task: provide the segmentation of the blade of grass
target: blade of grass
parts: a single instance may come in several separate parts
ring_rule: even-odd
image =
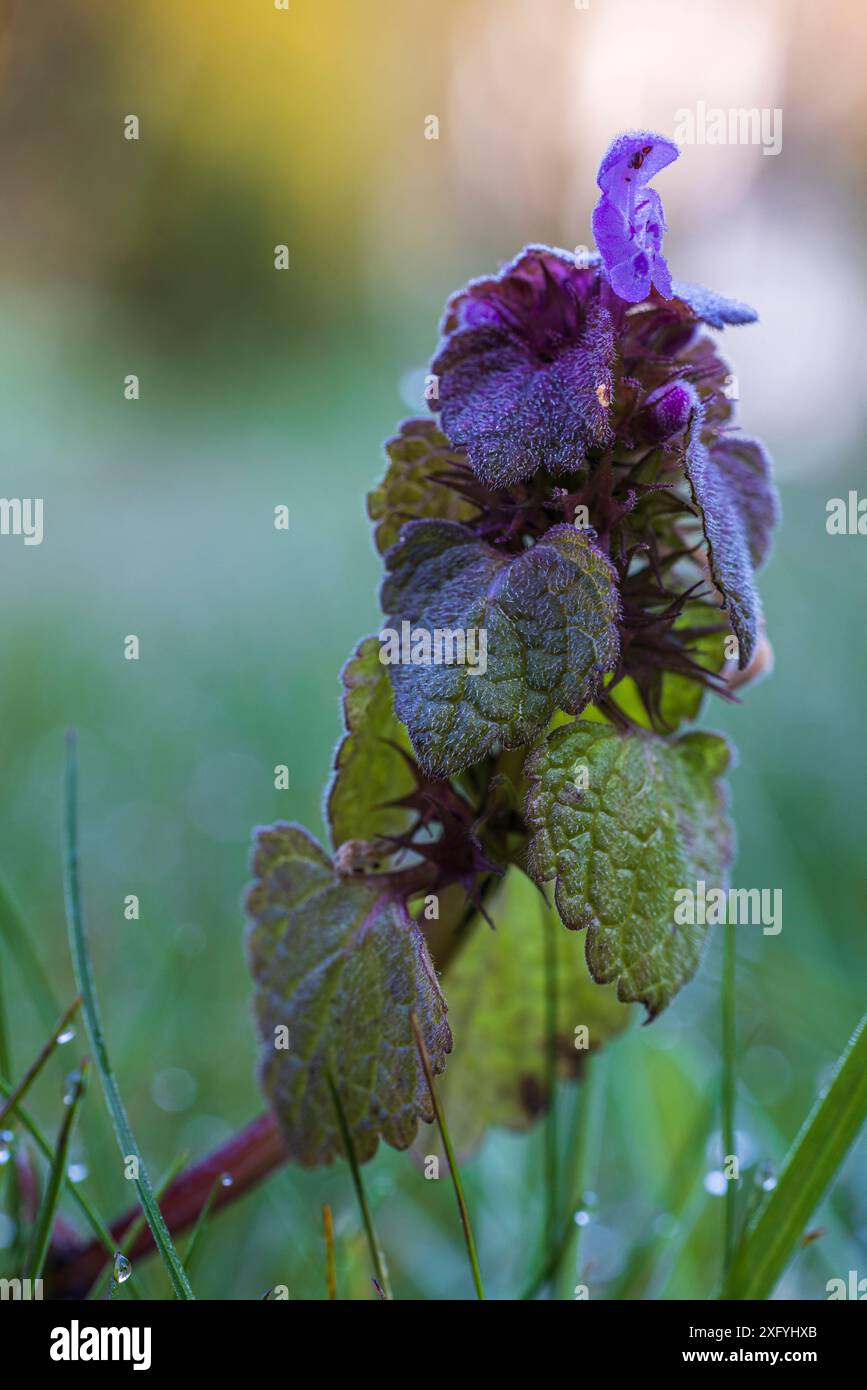
[[[4,1074],[11,1075],[14,1069],[12,1061],[5,1005],[5,991],[2,970],[3,962],[0,958],[0,1069]]]
[[[540,901],[540,913],[544,937],[545,1011],[545,1070],[548,1107],[544,1131],[545,1167],[545,1213],[543,1237],[543,1248],[547,1255],[554,1251],[558,1221],[559,1192],[557,1106],[557,1021],[558,1011],[556,958],[557,944],[555,933],[558,927],[553,913],[543,908]]]
[[[645,1296],[653,1275],[671,1243],[666,1236],[654,1232],[653,1226],[657,1216],[664,1213],[680,1224],[696,1190],[705,1166],[705,1144],[716,1115],[716,1100],[710,1094],[697,1111],[695,1121],[672,1162],[669,1176],[655,1205],[658,1209],[648,1230],[633,1242],[624,1270],[606,1291],[606,1298],[611,1301],[638,1300]]]
[[[83,1001],[83,1011],[103,1091],[120,1152],[125,1161],[134,1156],[137,1160],[136,1189],[156,1246],[162,1258],[177,1298],[192,1299],[194,1294],[156,1200],[143,1159],[134,1138],[117,1082],[111,1067],[101,1020],[84,923],[80,887],[77,812],[77,739],[73,730],[67,734],[67,749],[65,791],[65,843],[64,866],[66,907],[70,945],[78,987]]]
[[[27,1274],[33,1280],[41,1279],[48,1250],[61,1191],[66,1175],[69,1146],[86,1088],[90,1060],[85,1059],[72,1086],[45,1188],[36,1221]]]
[[[839,1059],[829,1086],[816,1103],[795,1140],[780,1171],[777,1185],[756,1213],[739,1242],[721,1297],[732,1300],[763,1300],[771,1294],[804,1233],[812,1213],[830,1185],[867,1118],[867,1015],[863,1016]]]
[[[66,1173],[65,1181],[68,1192],[72,1195],[96,1238],[113,1257],[116,1247],[107,1225],[101,1218],[78,1184],[73,1184]],[[18,1105],[15,1111],[15,1117],[29,1134],[42,1153],[51,1162],[55,1150],[30,1115]],[[5,1077],[0,1076],[0,1092],[5,1096],[11,1095],[13,1088]]]
[[[117,1252],[127,1257],[146,1224],[144,1213],[140,1212],[137,1218],[124,1234],[123,1241],[116,1243],[112,1248],[113,1259]],[[183,1153],[176,1158],[161,1178],[156,1190],[157,1200],[161,1199],[165,1191],[183,1167],[187,1159],[187,1154]],[[95,1283],[88,1296],[92,1300],[99,1300],[113,1276],[113,1266],[108,1265]],[[124,1284],[130,1297],[139,1297],[131,1280],[127,1280]]]
[[[375,1231],[353,1143],[340,1096],[330,1074],[327,1074],[327,1081],[351,1174],[354,1187],[373,1265],[377,1283],[385,1299],[392,1300],[393,1296],[388,1277],[384,1254]]]
[[[544,1069],[547,1106],[542,1133],[544,1186],[544,1214],[536,1261],[539,1270],[523,1297],[533,1297],[553,1276],[553,1272],[560,1264],[568,1242],[566,1233],[559,1229],[559,1176],[557,1086],[557,1018],[558,1014],[555,919],[540,898],[538,919],[543,935],[544,987]]]
[[[15,956],[21,976],[28,982],[32,996],[46,1027],[52,1027],[60,1012],[60,1006],[41,963],[32,946],[31,936],[25,928],[21,914],[7,886],[0,879],[0,932],[8,944],[11,954]],[[9,1076],[12,1070],[4,1069]]]
[[[602,1137],[604,1101],[610,1056],[604,1049],[599,1055],[587,1054],[582,1079],[574,1085],[573,1109],[563,1170],[568,1176],[568,1189],[559,1217],[566,1234],[559,1249],[554,1252],[550,1277],[553,1295],[557,1298],[568,1265],[577,1274],[582,1228],[574,1218],[583,1205],[586,1188],[595,1185],[594,1174],[598,1173],[599,1157]],[[562,1296],[572,1297],[571,1289]]]
[[[328,1204],[324,1204],[322,1209],[326,1259],[326,1275],[327,1295],[329,1300],[333,1301],[337,1300],[337,1294],[334,1243],[333,1221],[331,1209]]]
[[[215,1200],[221,1188],[232,1185],[232,1180],[229,1174],[223,1173],[216,1180],[207,1196],[197,1220],[193,1228],[185,1254],[184,1261],[188,1274],[200,1247]]]
[[[458,1166],[442,1107],[437,1094],[433,1073],[422,1033],[415,1012],[410,1010],[409,1017],[429,1091],[434,1112],[441,1136],[452,1178],[465,1239],[476,1296],[480,1301],[485,1299],[475,1242]]]
[[[736,945],[735,928],[731,925],[724,929],[722,985],[722,1058],[721,1119],[723,1154],[723,1168],[725,1169],[731,1156],[736,1156],[736,1133],[735,1122],[736,1100]],[[727,1276],[732,1264],[737,1236],[737,1219],[738,1179],[727,1175],[724,1206],[724,1228],[723,1279]]]
[[[574,1221],[574,1210],[583,1193],[590,1150],[598,1142],[601,1123],[601,1103],[604,1087],[600,1084],[600,1072],[607,1069],[607,1058],[604,1054],[594,1061],[592,1074],[588,1057],[586,1074],[577,1085],[568,1151],[571,1155],[570,1170],[572,1175],[567,1210],[558,1214],[558,1226],[553,1239],[537,1271],[520,1295],[521,1302],[534,1299],[541,1290],[556,1279],[574,1241],[577,1253],[579,1230]]]
[[[81,1004],[81,995],[78,995],[56,1024],[51,1036],[41,1049],[38,1055],[12,1093],[0,1107],[0,1123],[25,1095],[38,1076],[47,1061],[59,1045],[59,1039],[66,1032],[71,1021]],[[6,1074],[7,1068],[4,1063],[1,1070]]]
[[[10,1253],[16,1266],[21,1262],[23,1250],[22,1240],[23,1224],[21,1219],[22,1213],[22,1195],[17,1163],[14,1154],[11,1154],[5,1176],[8,1195],[5,1205],[14,1233]],[[13,1068],[10,1042],[5,1006],[5,994],[2,967],[3,963],[0,959],[0,1072],[11,1075]]]

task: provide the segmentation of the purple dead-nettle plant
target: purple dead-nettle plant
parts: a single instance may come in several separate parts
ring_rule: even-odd
[[[696,718],[708,690],[725,697],[758,665],[762,620],[754,574],[767,557],[778,506],[765,449],[735,428],[729,368],[706,327],[753,322],[751,308],[672,277],[662,249],[666,223],[654,180],[679,154],[669,139],[644,130],[618,136],[601,161],[593,226],[599,253],[587,256],[530,244],[496,275],[474,280],[448,300],[432,369],[439,386],[430,417],[405,421],[387,445],[386,475],[367,500],[377,548],[384,558],[383,631],[362,641],[343,671],[345,727],[326,801],[333,855],[300,826],[281,823],[256,831],[247,939],[261,1043],[261,1077],[293,1160],[322,1164],[344,1149],[333,1096],[338,1095],[358,1160],[370,1158],[380,1139],[405,1148],[433,1112],[409,1015],[415,1013],[434,1072],[455,1052],[442,1083],[454,1129],[468,1143],[489,1123],[524,1124],[547,1104],[541,923],[558,914],[556,1049],[563,1074],[576,1071],[579,1025],[594,1048],[622,1026],[638,1000],[653,1019],[696,971],[708,928],[674,923],[674,893],[699,879],[725,888],[734,843],[722,778],[732,753],[722,736],[683,728]],[[485,636],[485,664],[474,660],[470,634]]]

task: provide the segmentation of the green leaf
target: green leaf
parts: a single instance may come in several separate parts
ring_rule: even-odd
[[[397,436],[387,441],[385,447],[389,463],[384,478],[367,496],[368,515],[374,523],[374,542],[381,555],[395,543],[403,524],[410,519],[435,518],[465,521],[475,514],[476,508],[453,489],[431,479],[450,471],[451,466],[465,461],[465,451],[456,449],[439,429],[432,418],[404,420]]]
[[[411,792],[415,784],[411,769],[391,743],[412,750],[404,725],[395,716],[393,692],[387,669],[379,659],[380,643],[376,637],[364,638],[341,672],[344,689],[343,710],[346,733],[335,752],[334,771],[326,797],[326,812],[335,849],[348,840],[372,841],[378,836],[399,834],[413,819],[407,810],[384,805]]]
[[[409,1017],[415,1009],[434,1071],[441,1072],[452,1043],[445,1006],[422,934],[403,906],[376,878],[343,879],[314,839],[299,826],[280,823],[256,831],[252,883],[246,896],[248,961],[256,984],[254,1006],[260,1038],[260,1081],[281,1123],[290,1157],[306,1167],[327,1163],[344,1148],[328,1084],[329,1076],[338,1092],[359,1163],[375,1154],[380,1136],[398,1150],[408,1147],[415,1135],[419,1118],[431,1121],[433,1112]]]
[[[482,542],[467,528],[451,521],[410,522],[386,557],[388,572],[382,591],[382,605],[392,629],[412,636],[411,660],[389,665],[398,716],[407,726],[420,765],[432,777],[451,778],[498,746],[513,748],[527,745],[543,731],[556,708],[579,714],[596,693],[602,674],[613,667],[618,657],[618,598],[611,564],[584,534],[567,525],[554,526],[530,549],[511,555]],[[473,632],[484,635],[485,663],[478,645],[474,664],[437,659],[436,633]],[[427,640],[434,659],[415,658],[416,633]]]
[[[734,1300],[758,1300],[770,1297],[806,1229],[812,1213],[828,1189],[867,1118],[867,1015],[863,1016],[838,1062],[832,1079],[805,1122],[786,1159],[776,1185],[749,1224],[738,1245],[730,1273],[721,1297]]]
[[[670,740],[640,731],[623,735],[608,725],[579,721],[555,730],[530,756],[524,769],[531,783],[525,812],[530,833],[529,868],[537,883],[556,880],[555,900],[564,924],[571,929],[587,928],[587,964],[599,983],[616,981],[620,1000],[644,1002],[650,1019],[666,1006],[697,969],[709,930],[704,924],[678,925],[674,923],[675,890],[694,889],[698,879],[724,889],[732,856],[733,832],[726,813],[727,795],[719,779],[729,763],[729,748],[723,737],[695,732]]]
[[[480,1141],[488,1127],[496,1125],[519,1131],[527,1129],[546,1107],[546,1002],[545,933],[556,924],[557,1069],[561,1078],[576,1077],[589,1051],[576,1048],[576,1027],[587,1026],[589,1050],[596,1049],[627,1026],[633,1010],[617,1000],[615,987],[600,987],[590,977],[580,940],[561,929],[556,916],[539,891],[520,870],[512,868],[486,904],[496,928],[495,932],[479,917],[448,969],[449,1018],[456,1042],[455,1053],[438,1088],[459,1150],[465,1154]]]

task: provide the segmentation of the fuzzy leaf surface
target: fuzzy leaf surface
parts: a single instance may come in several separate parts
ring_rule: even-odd
[[[578,470],[593,450],[606,448],[613,438],[608,403],[611,398],[616,349],[613,320],[599,301],[600,259],[594,255],[581,267],[572,252],[540,245],[528,245],[495,276],[476,278],[449,299],[441,326],[443,338],[431,368],[440,378],[439,406],[445,432],[454,443],[466,448],[470,465],[487,488],[498,488],[531,476],[541,467],[555,474]]]
[[[415,786],[412,772],[392,743],[411,750],[405,728],[394,714],[394,696],[387,669],[379,659],[380,645],[378,637],[364,638],[340,674],[344,689],[343,710],[346,732],[335,753],[333,776],[326,796],[326,812],[335,849],[348,840],[370,841],[381,835],[399,834],[410,823],[411,815],[406,810],[384,804],[406,795]]]
[[[382,554],[395,543],[402,527],[409,519],[438,518],[464,521],[474,515],[476,509],[455,491],[433,480],[437,475],[445,473],[455,462],[463,459],[463,453],[454,448],[432,418],[404,420],[397,434],[385,444],[388,465],[382,481],[367,496],[368,515],[374,524],[374,539],[377,550]]]
[[[372,879],[342,879],[316,841],[299,826],[280,823],[256,831],[253,865],[254,879],[247,892],[247,956],[255,984],[254,1007],[260,1040],[259,1079],[281,1124],[290,1159],[308,1167],[329,1163],[343,1148],[327,1077],[339,1093],[359,1162],[372,1158],[381,1137],[398,1150],[408,1147],[415,1135],[419,1118],[432,1120],[432,1109],[408,1014],[415,1009],[434,1071],[441,1072],[452,1043],[445,1006],[421,932],[400,903]],[[276,1028],[289,1028],[289,1048],[275,1047]]]
[[[675,891],[695,888],[699,879],[711,887],[726,888],[733,849],[733,832],[727,814],[727,793],[720,779],[731,759],[727,742],[717,735],[697,731],[669,740],[643,731],[622,735],[609,725],[580,721],[558,728],[529,756],[525,770],[530,782],[525,813],[530,834],[528,863],[533,878],[540,884],[555,880],[555,901],[565,927],[587,930],[586,955],[591,974],[600,984],[616,981],[620,1000],[643,1002],[651,1019],[665,1007],[697,970],[710,928],[703,924],[675,925]]]
[[[514,556],[492,548],[458,523],[410,522],[386,557],[387,573],[380,599],[394,631],[406,620],[412,630],[445,631],[484,629],[487,643],[486,671],[474,673],[468,664],[390,664],[397,715],[407,726],[419,763],[432,777],[451,778],[498,746],[512,748],[528,744],[542,732],[557,707],[577,715],[593,697],[604,672],[612,668],[618,656],[618,596],[610,563],[584,534],[567,525],[554,526],[530,549]]]
[[[708,448],[702,437],[703,411],[698,407],[692,416],[683,463],[694,501],[700,510],[713,580],[727,603],[731,625],[739,643],[739,667],[745,669],[754,653],[760,630],[761,607],[754,571],[764,563],[770,550],[771,533],[779,518],[779,503],[771,475],[770,460],[762,445],[754,439],[723,435]]]

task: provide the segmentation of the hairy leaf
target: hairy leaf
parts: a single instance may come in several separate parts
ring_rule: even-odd
[[[581,941],[562,930],[556,912],[548,907],[538,889],[518,869],[511,869],[489,900],[488,909],[497,930],[478,918],[448,969],[449,1017],[457,1046],[440,1090],[455,1142],[464,1153],[476,1145],[492,1124],[523,1131],[546,1106],[546,947],[553,942],[555,952],[558,1071],[561,1077],[575,1076],[588,1053],[576,1045],[576,1028],[587,1027],[589,1050],[597,1048],[626,1026],[633,1010],[617,1000],[614,986],[600,987],[590,978]]]
[[[694,500],[701,512],[713,580],[727,603],[731,624],[739,643],[739,667],[744,669],[752,658],[760,630],[761,607],[753,571],[769,556],[771,532],[778,520],[779,506],[767,453],[757,440],[724,434],[708,448],[702,438],[704,420],[702,408],[696,406],[689,429],[684,464]]]
[[[440,378],[440,406],[444,429],[454,444],[465,447],[472,468],[487,487],[501,487],[531,476],[542,467],[552,473],[577,471],[592,450],[607,448],[613,437],[609,411],[616,351],[612,319],[599,302],[597,265],[579,268],[572,253],[539,246],[528,246],[495,277],[476,279],[449,300],[443,322],[444,337],[431,368]]]
[[[397,1149],[407,1148],[416,1133],[418,1118],[432,1119],[430,1100],[408,1017],[415,1009],[434,1071],[441,1072],[452,1043],[445,1006],[421,932],[400,901],[389,895],[375,879],[342,879],[314,839],[299,826],[279,823],[256,831],[252,882],[246,895],[248,960],[255,983],[254,1007],[260,1039],[260,1080],[281,1124],[290,1158],[305,1166],[323,1165],[343,1149],[328,1081],[329,1075],[340,1096],[358,1159],[364,1162],[376,1152],[380,1136]],[[288,1047],[279,1047],[281,1027],[288,1029]]]
[[[406,809],[385,805],[409,793],[415,785],[411,770],[392,743],[410,749],[406,730],[394,713],[394,696],[386,667],[379,660],[380,644],[375,636],[364,638],[340,674],[344,688],[343,710],[346,733],[335,752],[334,771],[326,797],[326,812],[335,849],[348,840],[371,841],[378,836],[398,834],[405,829],[413,817]]]
[[[431,776],[449,778],[483,758],[497,744],[511,749],[531,742],[544,728],[557,707],[577,715],[593,697],[603,673],[613,667],[618,655],[617,615],[618,603],[613,572],[606,558],[583,534],[566,525],[553,526],[534,547],[518,555],[506,555],[474,537],[467,528],[452,522],[410,522],[386,557],[388,572],[382,591],[382,605],[394,632],[405,622],[411,631],[426,634],[435,653],[435,632],[483,631],[486,642],[486,670],[465,664],[391,664],[397,714],[407,725],[420,764]]]
[[[682,281],[674,281],[672,286],[675,299],[684,302],[697,318],[717,329],[722,329],[727,325],[740,325],[752,323],[758,319],[758,315],[752,307],[739,301],[730,299],[697,283]]]
[[[464,460],[463,452],[455,449],[431,418],[404,420],[397,435],[385,443],[389,466],[380,484],[367,495],[368,516],[374,523],[374,539],[378,551],[383,554],[397,539],[402,526],[408,519],[439,518],[463,521],[474,515],[476,509],[453,489],[433,480],[436,476],[446,473],[451,466]]]
[[[697,881],[725,889],[733,849],[733,833],[726,813],[728,796],[719,779],[729,763],[729,747],[720,736],[696,732],[669,740],[641,731],[624,735],[607,725],[581,721],[557,729],[529,757],[525,768],[530,784],[525,813],[530,833],[529,870],[539,884],[556,879],[555,900],[564,924],[571,929],[587,928],[587,963],[598,983],[617,981],[619,999],[644,1003],[652,1019],[695,973],[705,944],[707,926],[674,924],[675,893],[679,888],[696,892]]]

